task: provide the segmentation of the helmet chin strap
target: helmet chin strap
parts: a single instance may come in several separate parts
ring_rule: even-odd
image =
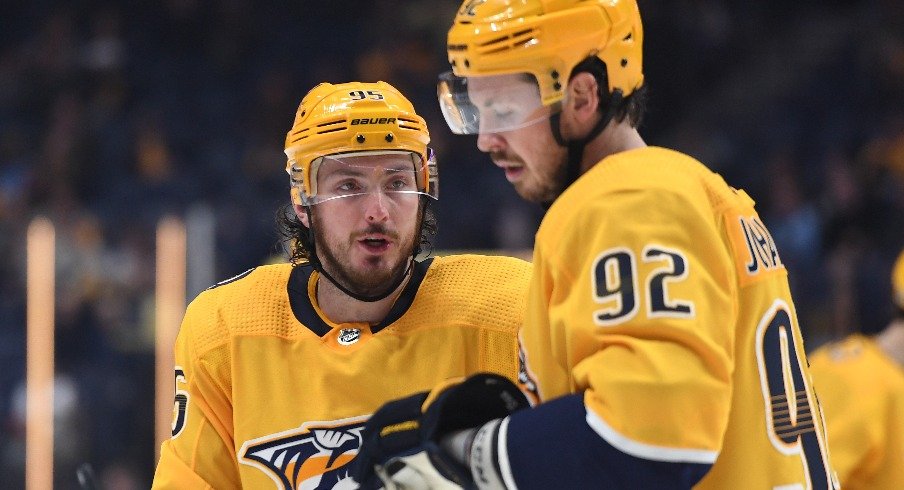
[[[328,273],[327,273],[318,260],[312,264],[319,273],[345,294],[359,301],[366,302],[376,302],[388,297],[406,280],[410,273],[414,262],[413,258],[409,258],[408,265],[404,273],[396,280],[382,293],[371,296],[367,296],[355,293],[345,287]]]
[[[310,247],[309,261],[314,268],[319,273],[345,294],[359,301],[366,302],[377,302],[390,296],[407,278],[410,274],[414,263],[414,259],[421,251],[419,243],[415,248],[411,256],[408,261],[408,265],[404,273],[399,276],[384,292],[372,296],[362,295],[349,290],[325,270],[317,254],[315,236],[313,229],[313,221],[309,206],[304,206],[308,221],[311,225],[308,229],[308,239]],[[417,229],[422,229],[424,216],[426,213],[426,207],[429,202],[425,198],[425,203],[421,217],[421,225]]]
[[[558,145],[568,149],[568,158],[566,164],[566,175],[561,188],[551,200],[543,203],[544,207],[548,209],[559,195],[579,178],[581,174],[581,164],[586,145],[600,134],[614,117],[616,110],[623,98],[621,89],[615,89],[611,94],[607,110],[585,137],[569,141],[565,140],[561,133],[561,112],[554,114],[549,118],[552,134]]]

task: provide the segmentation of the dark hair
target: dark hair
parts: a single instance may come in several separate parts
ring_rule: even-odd
[[[614,114],[614,119],[619,122],[627,120],[632,127],[639,127],[647,107],[648,94],[647,85],[643,84],[626,97],[620,100]],[[605,62],[595,56],[589,56],[573,68],[571,75],[571,79],[578,73],[585,72],[589,73],[595,77],[598,83],[599,96],[601,101],[599,110],[604,115],[611,101],[611,94],[609,93],[608,76]]]
[[[313,250],[309,229],[300,221],[291,204],[287,204],[277,210],[276,215],[277,228],[281,246],[294,266],[302,262],[311,261],[311,254]],[[420,240],[415,255],[422,253],[430,254],[433,250],[431,239],[436,235],[438,227],[435,214],[430,204],[429,198],[422,197],[420,207],[421,211]]]

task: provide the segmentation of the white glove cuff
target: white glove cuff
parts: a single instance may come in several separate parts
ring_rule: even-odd
[[[501,475],[501,471],[498,463],[497,450],[499,442],[499,428],[504,419],[495,419],[485,424],[478,429],[470,448],[469,463],[473,479],[479,490],[505,490],[506,486]]]
[[[443,452],[448,455],[458,463],[465,466],[469,465],[469,456],[472,442],[479,428],[475,427],[457,431],[445,436],[440,440],[439,445]]]

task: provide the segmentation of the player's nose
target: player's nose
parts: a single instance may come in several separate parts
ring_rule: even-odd
[[[374,192],[365,196],[366,201],[365,208],[365,217],[368,222],[378,222],[385,221],[389,217],[388,206],[388,197],[382,192]]]
[[[504,149],[506,145],[505,139],[497,133],[482,133],[478,135],[477,142],[477,146],[480,151],[487,153],[491,153],[500,151]]]

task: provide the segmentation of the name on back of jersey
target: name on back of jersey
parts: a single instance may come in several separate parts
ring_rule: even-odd
[[[759,217],[755,213],[750,215],[738,214],[728,220],[729,230],[729,235],[735,254],[735,260],[741,284],[745,285],[765,278],[776,272],[784,271],[784,265],[779,255],[775,241]]]

